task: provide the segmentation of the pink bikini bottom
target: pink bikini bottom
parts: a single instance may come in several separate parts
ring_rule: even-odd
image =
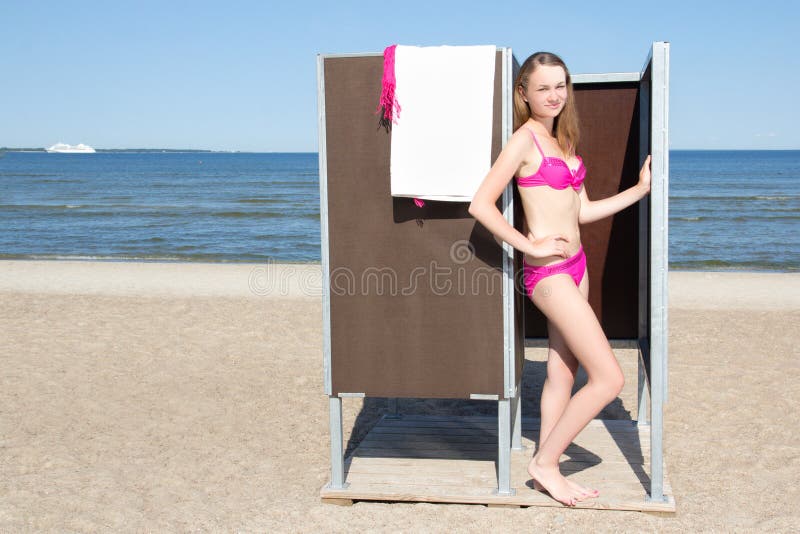
[[[565,273],[571,275],[576,285],[579,286],[584,274],[586,267],[586,257],[581,244],[578,252],[574,255],[560,262],[554,264],[543,266],[537,266],[529,264],[523,259],[524,268],[523,271],[523,278],[526,291],[528,296],[532,299],[533,292],[535,287],[539,281],[545,278],[556,274]]]

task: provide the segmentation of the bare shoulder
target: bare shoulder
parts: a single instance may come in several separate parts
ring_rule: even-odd
[[[516,130],[511,136],[506,144],[505,149],[511,150],[522,154],[527,152],[533,144],[532,136],[526,126],[523,125]]]
[[[531,134],[531,128],[525,124],[522,124],[512,135],[512,137],[519,137],[524,139],[533,143],[533,138]]]
[[[534,148],[534,141],[528,126],[522,125],[513,133],[503,150],[513,157],[515,162],[515,174],[518,176],[522,169],[536,162],[532,161],[536,154]]]

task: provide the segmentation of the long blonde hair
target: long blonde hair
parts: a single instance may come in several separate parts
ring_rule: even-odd
[[[514,84],[514,130],[516,130],[532,117],[529,105],[522,97],[519,91],[520,86],[524,91],[528,84],[529,78],[538,66],[542,65],[563,67],[566,76],[567,98],[564,107],[554,121],[555,136],[562,151],[569,157],[574,156],[580,136],[578,114],[574,99],[573,88],[569,71],[561,58],[555,54],[548,52],[536,52],[527,58],[521,66]]]

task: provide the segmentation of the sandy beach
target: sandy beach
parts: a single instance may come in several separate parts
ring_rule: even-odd
[[[677,504],[677,514],[664,516],[633,512],[555,508],[489,508],[478,505],[364,502],[345,508],[321,503],[318,490],[329,480],[328,400],[323,391],[321,277],[319,264],[183,264],[61,261],[0,261],[0,528],[0,532],[135,532],[214,531],[343,532],[566,531],[743,531],[787,532],[799,529],[800,425],[796,416],[800,398],[800,274],[692,272],[669,273],[669,401],[665,408],[665,459]],[[386,409],[386,398],[344,399],[344,445],[352,449]],[[402,413],[475,413],[485,404],[403,398],[398,405]]]

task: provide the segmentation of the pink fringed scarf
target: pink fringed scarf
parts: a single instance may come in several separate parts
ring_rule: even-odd
[[[396,45],[392,45],[385,48],[383,55],[384,57],[384,62],[382,82],[382,91],[379,104],[376,113],[380,112],[382,106],[383,108],[383,118],[381,122],[388,126],[392,123],[397,123],[401,109],[395,95],[396,82],[395,73],[395,55]]]
[[[390,130],[392,123],[397,124],[400,115],[401,107],[395,95],[396,84],[395,71],[395,57],[396,45],[392,45],[385,48],[383,55],[384,61],[382,83],[382,90],[376,114],[383,110],[383,115],[380,121],[381,125]],[[413,200],[416,206],[420,208],[424,206],[424,201],[415,197]]]

